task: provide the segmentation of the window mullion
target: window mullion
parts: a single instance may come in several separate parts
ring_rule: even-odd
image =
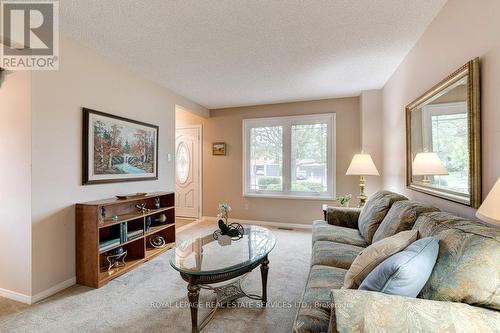
[[[283,162],[282,160],[283,166],[283,192],[288,193],[291,191],[291,125],[287,124],[283,126]]]

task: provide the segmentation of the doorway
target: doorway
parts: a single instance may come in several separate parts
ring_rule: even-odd
[[[201,196],[201,170],[202,154],[201,143],[202,129],[201,125],[187,125],[177,127],[176,130],[175,172],[176,176],[176,199],[175,203],[176,209],[176,220],[183,224],[187,221],[201,218],[201,207],[202,203]]]

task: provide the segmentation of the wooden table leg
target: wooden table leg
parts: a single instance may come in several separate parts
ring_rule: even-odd
[[[198,285],[194,284],[188,284],[188,296],[190,307],[191,312],[192,328],[192,333],[198,333],[198,308],[199,294],[200,288]]]
[[[262,285],[262,301],[264,306],[266,306],[267,302],[267,279],[269,267],[268,268],[269,261],[267,257],[267,255],[264,260],[262,262],[260,267],[261,271]]]

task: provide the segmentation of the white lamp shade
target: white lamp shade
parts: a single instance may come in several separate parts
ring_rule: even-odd
[[[361,176],[368,175],[374,175],[378,176],[379,173],[370,155],[368,154],[355,154],[347,170],[346,175],[357,175]]]
[[[488,223],[495,224],[500,224],[500,179],[498,179],[494,186],[485,199],[481,205],[475,215],[480,219]]]
[[[417,153],[414,159],[412,167],[412,171],[413,175],[421,175],[425,176],[432,175],[448,175],[448,171],[440,159],[438,155],[434,152],[426,152],[422,153]]]

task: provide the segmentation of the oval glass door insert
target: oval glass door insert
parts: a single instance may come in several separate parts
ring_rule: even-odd
[[[181,142],[178,147],[177,152],[177,162],[176,164],[177,176],[179,183],[184,184],[188,180],[190,168],[190,163],[189,150],[185,142]]]

